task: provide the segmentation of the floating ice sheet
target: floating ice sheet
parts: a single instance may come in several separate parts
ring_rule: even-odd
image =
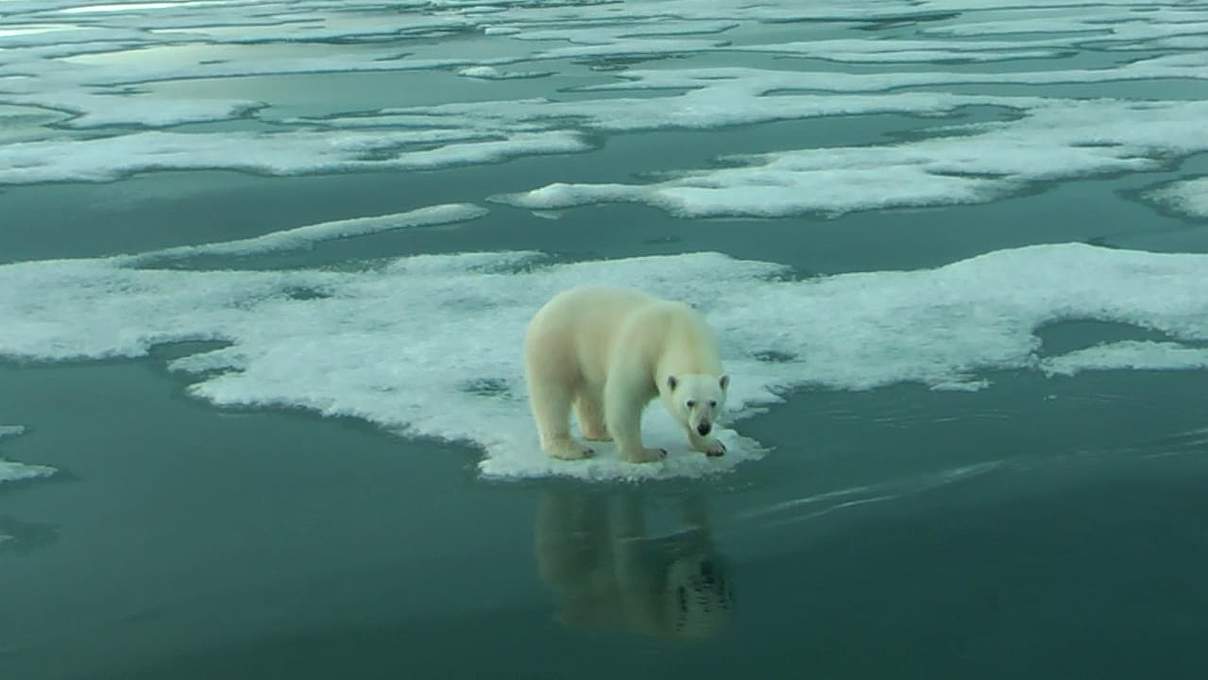
[[[945,25],[922,27],[922,33],[929,36],[992,37],[1000,38],[1023,35],[1061,35],[1074,44],[1101,48],[1138,46],[1141,42],[1178,36],[1208,33],[1208,20],[1201,8],[1173,2],[1138,2],[1123,0],[1119,2],[1095,2],[1073,3],[1066,7],[1051,2],[1051,9],[1042,8],[1042,3],[1030,2],[1018,11],[1002,13],[992,18],[971,14],[971,20],[949,23]],[[958,0],[943,3],[955,9],[960,5],[967,9],[971,2]],[[1079,5],[1097,5],[1094,11],[1088,11]]]
[[[403,213],[339,220],[300,227],[246,239],[199,245],[175,247],[151,252],[134,257],[131,261],[144,263],[201,256],[246,256],[278,251],[302,249],[323,241],[361,236],[399,229],[445,225],[479,218],[488,213],[486,209],[468,204],[448,204],[419,209]]]
[[[730,455],[717,460],[689,451],[677,426],[655,405],[647,412],[647,440],[673,451],[665,465],[632,465],[620,462],[606,445],[595,460],[577,463],[554,462],[539,452],[527,405],[520,351],[525,326],[537,308],[559,290],[586,283],[633,286],[696,304],[721,335],[728,371],[733,374],[732,403],[739,415],[776,403],[785,389],[804,388],[859,390],[905,381],[946,389],[987,387],[983,372],[1008,369],[1051,371],[1059,363],[1039,358],[1036,329],[1059,320],[1088,319],[1131,324],[1165,333],[1172,344],[1208,341],[1208,256],[1150,254],[1077,245],[1047,245],[996,252],[932,270],[851,274],[798,282],[780,266],[705,253],[551,265],[534,252],[407,257],[361,271],[199,271],[134,268],[123,258],[20,263],[0,267],[0,356],[37,361],[142,356],[156,343],[192,340],[221,341],[226,347],[177,359],[170,368],[196,375],[191,394],[222,406],[284,406],[364,419],[401,434],[468,442],[486,452],[479,468],[489,477],[577,476],[595,479],[664,477],[718,472],[761,455],[761,445],[725,430]],[[1118,355],[1076,356],[1079,369],[1122,366]]]
[[[272,133],[245,133],[197,134],[157,131],[98,138],[45,140],[0,145],[0,185],[54,181],[103,181],[116,179],[129,174],[151,170],[224,168],[275,175],[378,169],[428,169],[466,164],[498,162],[530,153],[562,153],[580,151],[590,148],[578,133],[562,131],[490,134],[480,130],[423,130],[332,133],[312,130]]]
[[[0,459],[0,483],[32,480],[51,476],[58,471],[53,467],[37,465],[29,465]]]
[[[77,113],[63,125],[80,128],[129,124],[133,121],[143,127],[167,127],[185,123],[221,121],[246,116],[261,106],[259,102],[247,100],[228,100],[218,99],[196,100],[152,100],[148,97],[128,94],[96,94],[88,92],[57,92],[31,97],[14,97],[13,101],[35,101],[39,106]]]
[[[1198,80],[1208,79],[1208,55],[1197,53],[1177,53],[1146,58],[1111,67],[1075,69],[1045,69],[998,72],[933,70],[877,71],[852,73],[836,71],[766,69],[738,66],[672,69],[631,69],[618,73],[619,82],[582,87],[583,91],[705,89],[719,87],[756,94],[799,91],[841,93],[873,93],[905,88],[928,88],[939,91],[947,87],[983,84],[1043,85],[1085,83],[1105,83],[1163,78]]]
[[[868,62],[873,63],[958,61],[987,62],[1027,58],[1056,57],[1062,54],[1060,47],[1068,47],[1067,41],[1052,41],[1054,48],[1044,49],[1045,43],[1039,41],[1023,42],[997,41],[912,40],[830,39],[740,46],[732,47],[735,51],[767,52],[843,62]]]
[[[1147,197],[1160,203],[1176,211],[1193,217],[1208,218],[1208,178],[1196,179],[1176,182],[1148,193]]]
[[[538,78],[551,75],[550,71],[515,71],[501,70],[491,66],[476,66],[462,69],[458,71],[459,75],[486,80],[498,80],[521,79]]]
[[[827,116],[894,113],[931,115],[949,113],[960,107],[980,105],[1027,106],[1040,103],[1036,100],[926,93],[879,94],[854,96],[798,94],[769,97],[760,95],[757,82],[726,82],[674,96],[651,98],[630,97],[558,102],[546,98],[446,105],[385,110],[369,121],[374,125],[430,126],[455,124],[465,129],[549,126],[548,120],[573,120],[576,125],[607,132],[625,132],[664,129],[701,129]],[[361,122],[355,117],[310,120],[310,124],[337,127],[357,127]]]
[[[50,476],[57,472],[55,468],[37,465],[28,465],[5,460],[0,457],[0,483],[30,480]],[[10,426],[0,425],[0,440],[24,434],[25,428],[21,426]],[[0,535],[0,540],[6,537]]]
[[[1208,347],[1190,347],[1179,343],[1143,341],[1122,341],[1097,346],[1046,359],[1041,364],[1041,370],[1050,375],[1072,375],[1087,370],[1183,370],[1208,368]]]
[[[0,439],[16,436],[23,434],[26,429],[22,426],[0,425]]]
[[[197,8],[215,5],[237,5],[242,3],[220,0],[175,0],[163,2],[133,2],[111,3],[85,3],[78,6],[58,10],[54,13],[65,14],[119,13],[134,12],[190,6]]]
[[[1026,116],[1052,102],[1028,94],[1027,87],[1099,82],[1108,96],[1124,81],[1208,78],[1208,57],[1195,47],[1208,37],[1208,19],[1200,9],[1175,0],[1043,0],[1016,5],[976,0],[864,0],[840,3],[804,3],[791,0],[666,0],[656,3],[573,3],[402,1],[383,6],[379,1],[152,0],[110,3],[75,0],[4,0],[5,28],[0,29],[0,103],[62,111],[73,117],[0,134],[0,183],[112,179],[141,170],[215,168],[289,174],[495,162],[521,155],[592,150],[579,134],[583,128],[608,133],[678,127],[702,129],[813,117],[885,113],[930,117],[977,105],[1001,106]],[[298,74],[427,70],[478,78],[519,78],[562,72],[579,81],[585,68],[567,59],[582,60],[597,72],[582,90],[643,89],[642,96],[586,98],[554,89],[537,99],[376,111],[351,101],[342,115],[317,120],[279,112],[240,85],[243,75]],[[908,161],[887,171],[896,192],[885,205],[927,205],[991,197],[1019,178],[983,183],[945,179]],[[163,127],[246,118],[255,130],[258,116],[272,121],[276,135],[209,129],[152,136],[129,127]],[[868,174],[845,168],[825,179],[841,205],[813,205],[801,209],[840,210],[866,192]],[[612,191],[626,199],[678,204],[709,203],[703,194],[668,185],[647,191]],[[1141,50],[1142,60],[1078,57],[1087,67],[1071,68],[1064,58],[1088,45],[1097,50]],[[995,137],[975,136],[961,154],[1003,160]],[[173,86],[170,99],[147,83],[179,79],[208,79],[198,91]],[[1143,170],[1173,147],[1164,143],[1155,150],[1143,149],[1134,168],[1118,163],[1114,170]],[[977,98],[968,92],[1010,83],[1021,96]],[[836,69],[819,69],[771,56],[793,55],[841,63]],[[437,127],[447,136],[444,142],[416,142],[422,132],[408,127]],[[762,180],[733,176],[755,196],[766,190]],[[673,55],[655,68],[625,69],[630,65]],[[1023,65],[980,67],[980,62],[1024,59]],[[764,67],[685,68],[727,62]],[[846,73],[841,62],[880,63]],[[380,128],[367,137],[349,128]],[[799,210],[781,202],[769,212]],[[966,61],[960,68],[927,61]],[[974,172],[1003,173],[991,166]]]

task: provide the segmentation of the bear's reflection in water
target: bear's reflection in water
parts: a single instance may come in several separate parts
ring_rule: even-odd
[[[635,493],[605,494],[549,490],[542,498],[535,526],[537,562],[541,578],[556,592],[559,608],[558,621],[576,627],[619,630],[663,638],[705,638],[716,634],[729,623],[733,609],[733,589],[723,562],[714,550],[702,503],[687,500],[681,509],[687,529],[659,537],[648,536],[642,499]]]

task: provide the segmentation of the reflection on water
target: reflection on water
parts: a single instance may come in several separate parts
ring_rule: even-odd
[[[735,599],[729,572],[714,547],[703,503],[697,499],[684,500],[680,508],[683,529],[669,534],[649,535],[643,497],[633,492],[606,493],[549,489],[541,499],[535,526],[537,564],[541,579],[557,593],[559,622],[573,627],[616,630],[663,638],[705,638],[717,634],[730,622]]]

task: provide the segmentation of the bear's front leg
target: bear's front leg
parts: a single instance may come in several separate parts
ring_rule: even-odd
[[[628,462],[637,463],[657,462],[665,458],[667,454],[666,450],[659,448],[650,448],[644,447],[641,441],[640,426],[640,409],[634,409],[632,414],[618,413],[615,417],[611,411],[606,412],[608,419],[607,430],[613,434],[622,458]]]
[[[610,378],[605,389],[605,415],[607,431],[613,438],[623,459],[635,463],[657,462],[666,456],[666,451],[658,448],[647,448],[642,445],[640,428],[641,412],[649,397],[644,395],[641,387],[634,385],[625,385],[621,380]]]
[[[724,455],[727,449],[723,443],[715,437],[709,436],[701,436],[689,428],[688,432],[690,443],[695,450],[702,452],[711,457],[719,457]]]

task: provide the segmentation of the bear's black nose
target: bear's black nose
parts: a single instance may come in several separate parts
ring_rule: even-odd
[[[708,434],[711,429],[711,425],[706,422],[702,422],[697,426],[697,430],[699,434],[703,436]]]

